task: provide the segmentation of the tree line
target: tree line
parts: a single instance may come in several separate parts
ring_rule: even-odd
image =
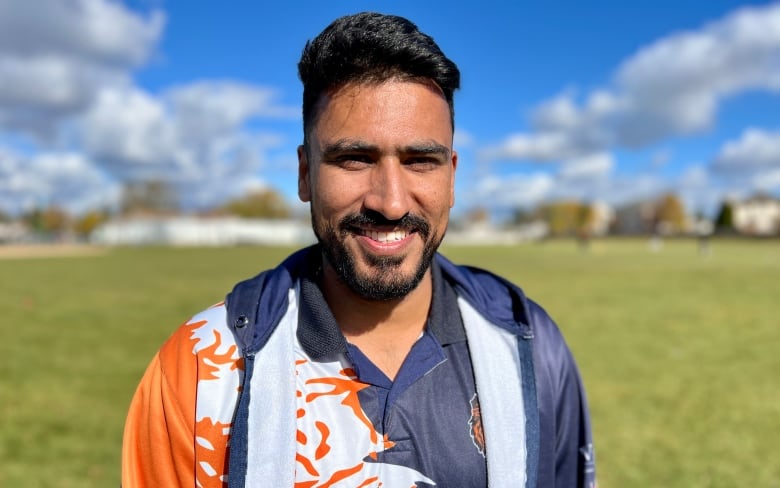
[[[166,217],[184,214],[176,190],[170,185],[161,181],[145,181],[125,184],[119,203],[115,208],[92,209],[79,214],[70,213],[62,206],[54,204],[29,209],[14,217],[0,210],[0,223],[18,222],[31,233],[41,238],[52,240],[74,237],[78,239],[86,239],[98,227],[109,220],[116,218],[147,217]],[[232,199],[216,207],[194,212],[201,216],[234,216],[242,218],[283,219],[292,217],[292,209],[280,192],[270,187],[252,191]]]
[[[628,205],[605,214],[603,206],[575,200],[563,200],[543,203],[533,208],[516,208],[504,225],[510,227],[542,222],[546,224],[550,236],[586,238],[609,234],[675,234],[696,233],[696,223],[706,220],[702,215],[689,215],[682,198],[673,193],[667,193],[655,199]],[[99,226],[111,219],[137,217],[168,217],[184,214],[176,190],[168,183],[161,181],[144,181],[124,184],[119,204],[114,208],[92,209],[80,214],[71,214],[60,205],[50,205],[30,209],[13,218],[0,210],[0,223],[20,222],[31,234],[49,239],[68,237],[85,239]],[[262,219],[286,219],[293,216],[292,209],[283,195],[274,188],[268,187],[248,192],[229,200],[218,206],[194,213],[203,217],[231,216]],[[726,200],[721,205],[711,224],[712,230],[722,233],[736,233],[733,202]],[[455,225],[489,222],[492,216],[488,208],[474,208],[456,220]]]

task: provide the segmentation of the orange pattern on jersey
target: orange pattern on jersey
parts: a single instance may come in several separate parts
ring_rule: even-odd
[[[364,482],[357,486],[357,488],[364,488],[378,481],[378,477],[374,476],[367,479]]]
[[[196,486],[204,488],[224,488],[228,466],[228,445],[233,415],[245,366],[230,332],[226,326],[224,305],[220,304],[205,311],[181,326],[163,346],[147,369],[131,405],[124,436],[122,484],[127,487],[154,488],[161,486]],[[433,483],[415,470],[401,466],[381,465],[364,459],[377,458],[377,453],[392,447],[393,443],[376,431],[360,406],[358,392],[369,386],[357,381],[352,370],[342,369],[336,364],[322,369],[296,360],[296,375],[300,367],[306,371],[298,392],[299,419],[307,428],[296,433],[299,449],[296,488],[359,486],[364,487],[413,486],[417,480]],[[358,436],[360,445],[356,454],[334,440],[334,427],[343,428],[340,437],[350,440]],[[309,412],[310,402],[318,404]],[[318,405],[324,401],[324,410]]]
[[[327,442],[330,435],[330,430],[325,423],[320,421],[316,421],[315,425],[322,436],[319,444],[315,452],[315,459],[319,460],[326,456],[331,449]]]
[[[378,435],[372,424],[363,411],[359,401],[358,392],[368,387],[368,384],[358,382],[353,379],[356,377],[354,370],[349,368],[339,371],[339,374],[347,378],[338,378],[332,377],[308,379],[306,384],[324,384],[332,386],[332,390],[325,392],[311,393],[306,396],[306,402],[309,403],[321,396],[340,396],[346,393],[346,397],[340,402],[351,409],[356,417],[369,429],[372,443],[377,442]]]
[[[219,331],[215,329],[213,331],[214,341],[209,345],[200,349],[197,351],[198,363],[198,380],[218,380],[219,365],[230,365],[230,370],[244,369],[243,362],[243,358],[236,359],[237,346],[234,344],[230,345],[226,352],[220,354],[216,351],[223,347],[222,337]],[[193,330],[198,329],[208,322],[203,320],[198,322],[186,323],[185,327]],[[197,348],[201,340],[193,333],[189,338],[193,345],[194,350]]]
[[[204,416],[195,423],[195,458],[196,478],[198,485],[204,488],[223,488],[227,486],[226,482],[228,467],[227,459],[228,451],[229,431],[232,424],[208,416]],[[190,334],[188,338],[196,355],[197,361],[197,380],[199,389],[204,388],[208,382],[219,382],[225,373],[223,369],[232,374],[244,369],[243,359],[237,353],[237,346],[233,343],[224,344],[222,335],[216,328],[200,330],[208,324],[205,319],[184,324],[184,329],[189,330]]]
[[[319,476],[319,473],[314,466],[312,461],[308,458],[300,453],[296,453],[296,461],[303,466],[304,469],[312,476]]]
[[[134,396],[128,415],[123,442],[122,483],[125,487],[152,488],[167,486],[197,486],[205,488],[224,488],[227,468],[228,441],[233,411],[231,401],[237,401],[242,373],[244,366],[225,321],[224,303],[219,303],[192,318],[175,331],[162,347],[148,367]]]
[[[361,471],[363,467],[363,463],[359,463],[358,465],[348,468],[337,471],[324,483],[320,486],[323,488],[328,488],[337,483]]]
[[[226,478],[227,468],[226,464],[227,458],[227,446],[229,437],[228,433],[230,424],[214,423],[210,418],[205,418],[195,424],[197,434],[195,448],[196,462],[196,478],[202,487],[226,488],[227,484],[222,480]]]
[[[350,486],[361,488],[392,486],[416,486],[414,480],[433,482],[411,468],[367,461],[366,459],[378,460],[378,452],[391,448],[396,444],[376,430],[360,404],[358,393],[371,385],[360,382],[352,368],[335,368],[328,372],[329,367],[300,359],[295,361],[296,373],[300,379],[297,395],[299,401],[297,415],[299,422],[296,437],[299,447],[296,457],[298,467],[294,488],[328,488]],[[341,442],[354,440],[354,445],[345,449],[345,445],[331,444],[330,439],[335,425],[339,425]],[[312,405],[317,400],[328,403]],[[346,409],[349,413],[338,413]]]

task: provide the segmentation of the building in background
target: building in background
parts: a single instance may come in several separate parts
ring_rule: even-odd
[[[771,236],[780,234],[780,200],[764,195],[760,195],[743,201],[732,202],[732,222],[735,230],[740,234],[754,236]]]
[[[177,216],[175,217],[142,217],[118,219],[110,221],[97,228],[93,233],[90,240],[93,244],[108,245],[154,245],[199,246],[268,245],[303,245],[315,242],[315,237],[309,223],[304,221],[272,219],[244,219],[236,217],[212,217],[208,218]]]

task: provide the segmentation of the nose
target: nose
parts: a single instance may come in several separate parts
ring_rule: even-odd
[[[405,216],[411,209],[411,197],[409,184],[400,161],[394,158],[390,158],[376,163],[372,169],[370,187],[364,198],[364,208],[381,213],[387,220],[397,220]]]

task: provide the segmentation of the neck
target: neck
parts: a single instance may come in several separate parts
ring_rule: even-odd
[[[332,268],[324,266],[321,285],[324,296],[339,326],[347,341],[358,347],[372,362],[393,381],[413,344],[417,341],[424,330],[433,295],[432,278],[430,268],[415,289],[405,296],[396,300],[384,301],[369,300],[357,294],[339,279]]]
[[[413,333],[415,337],[421,333],[426,322],[432,298],[432,281],[430,268],[416,288],[405,296],[394,300],[381,301],[367,299],[357,294],[338,278],[334,270],[326,264],[321,280],[323,294],[335,318],[346,338],[350,340],[366,335],[384,336],[392,340],[395,334]]]

